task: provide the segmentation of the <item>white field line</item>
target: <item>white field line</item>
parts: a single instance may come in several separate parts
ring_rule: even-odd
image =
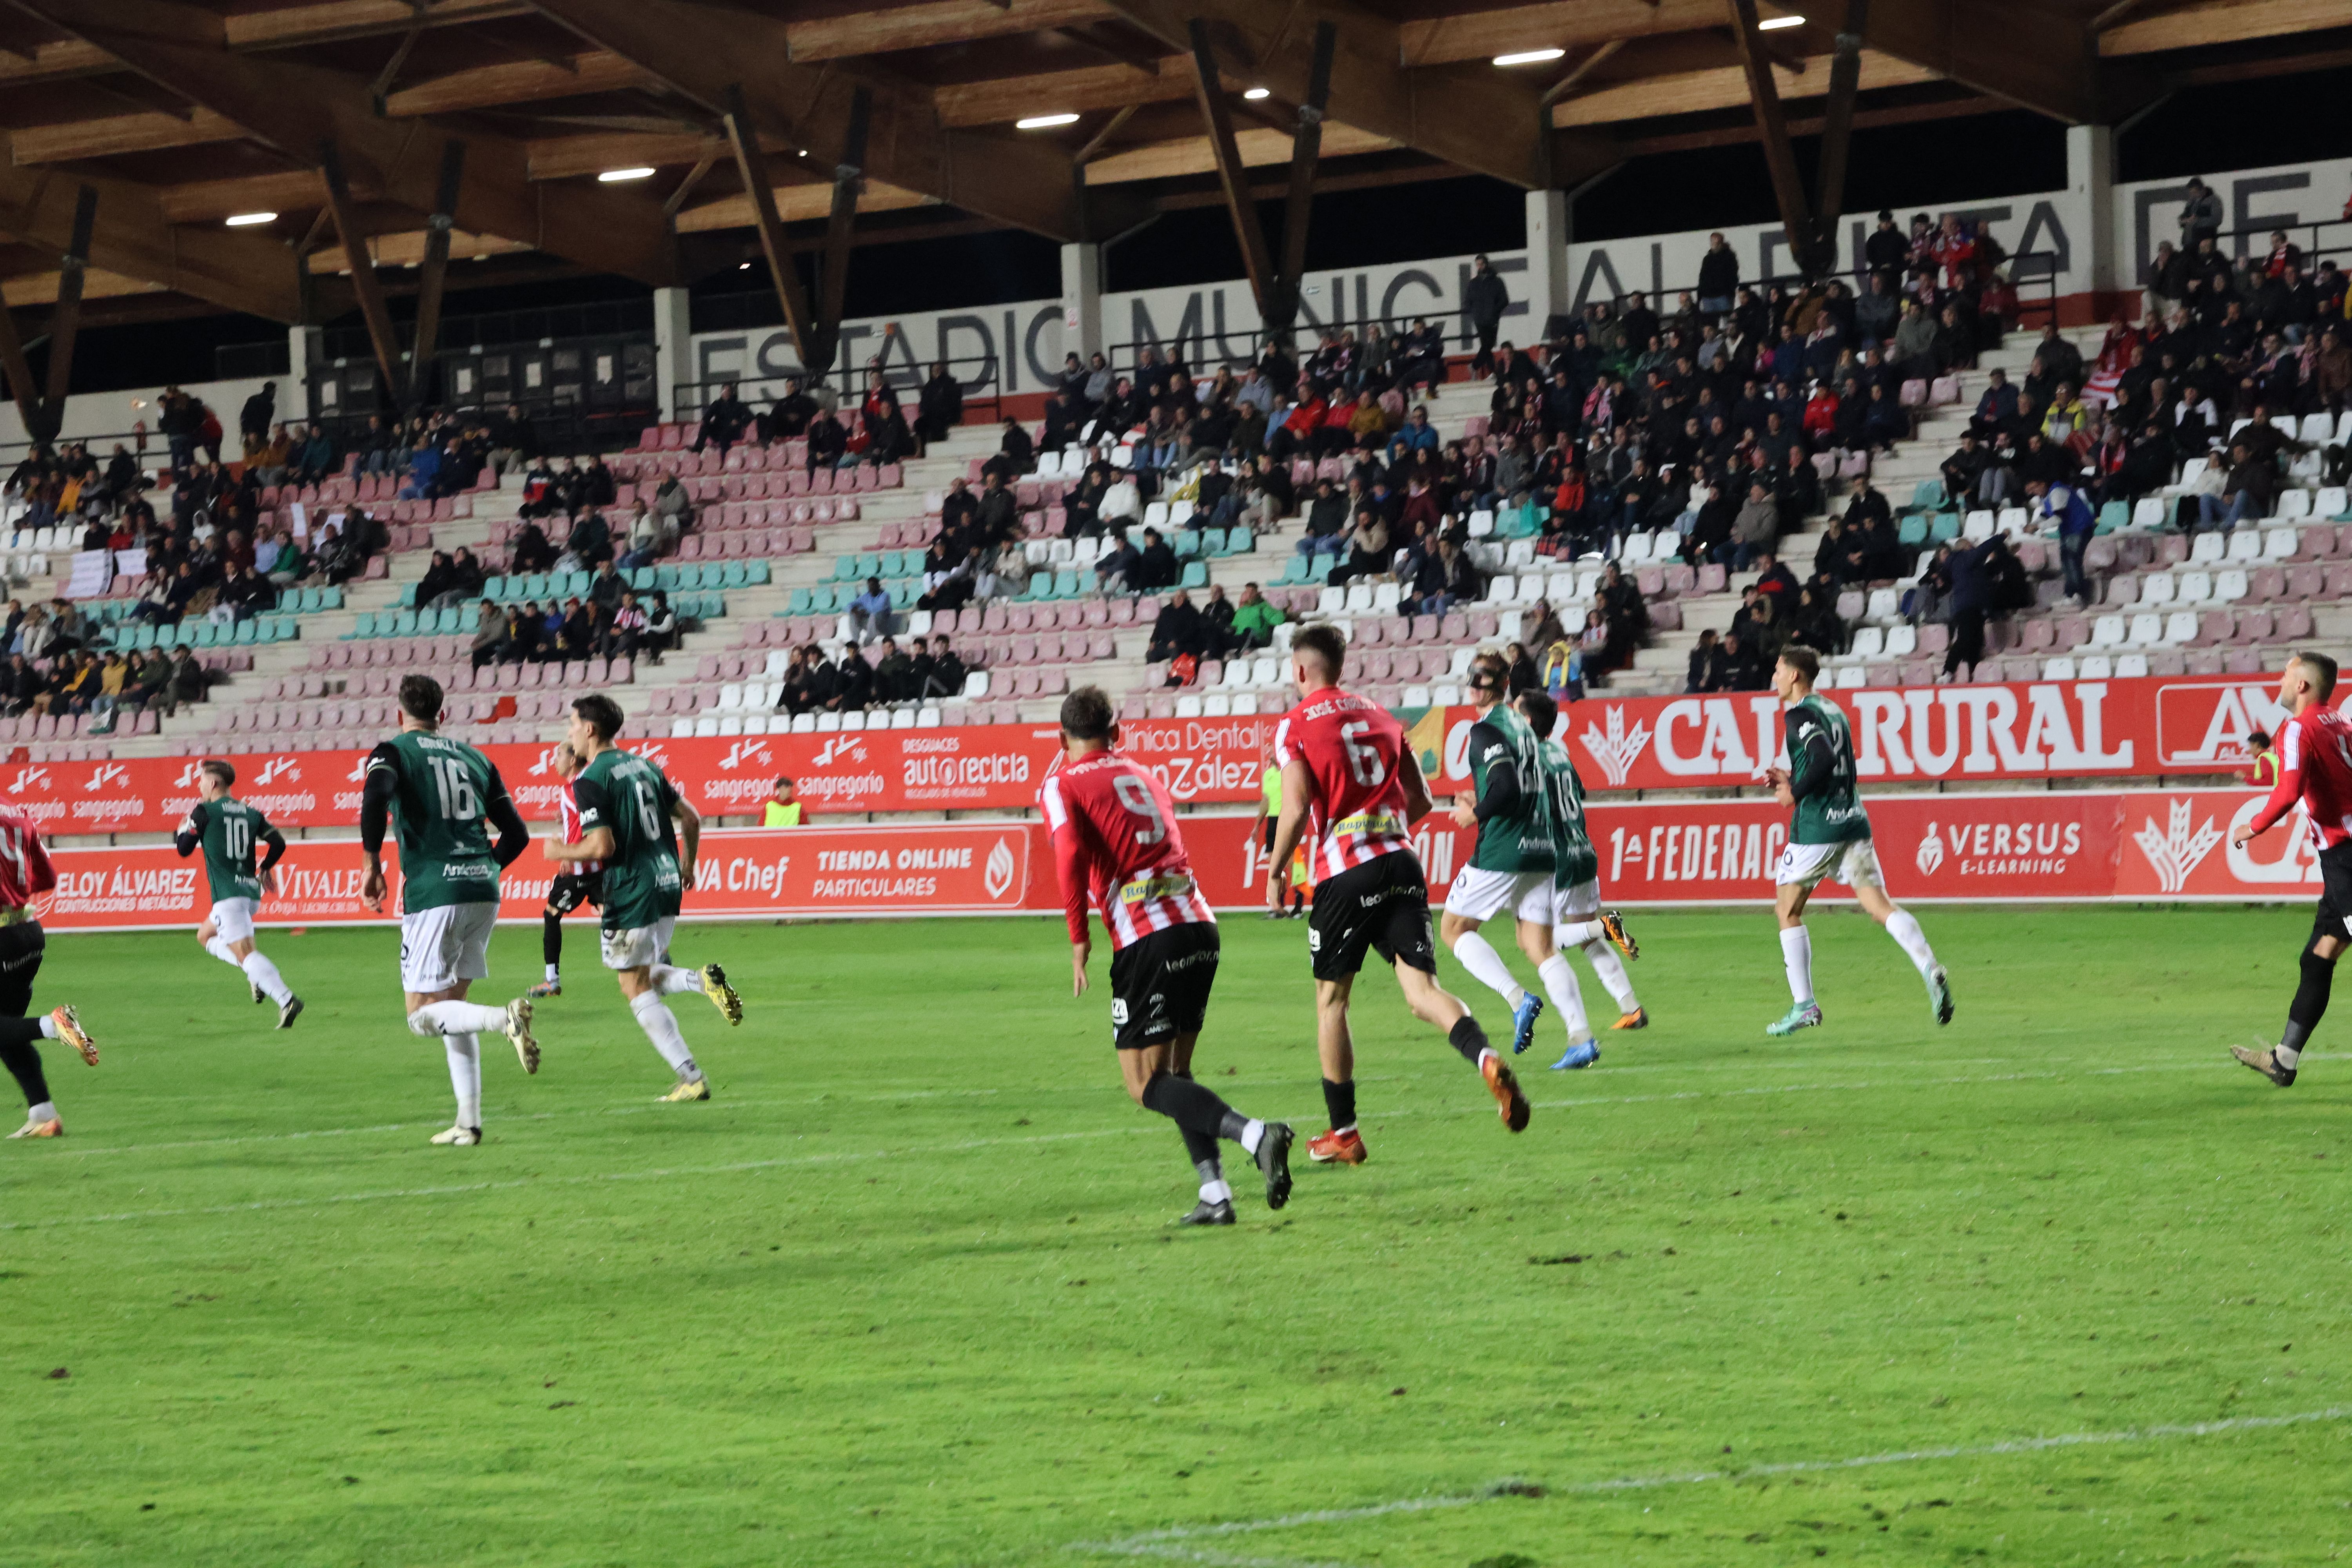
[[[1788,1461],[1738,1468],[1614,1479],[1544,1487],[1546,1495],[1594,1495],[1751,1479],[1792,1474],[1830,1472],[1955,1458],[2004,1456],[2084,1447],[2149,1443],[2352,1419],[2352,1405],[2294,1414],[2164,1425],[2115,1431],[2063,1434],[1975,1445],[1953,1445],[1836,1458]],[[1192,1558],[1181,1543],[1324,1524],[1350,1522],[1396,1514],[1469,1507],[1515,1494],[1506,1483],[1477,1494],[1409,1498],[1356,1508],[1304,1511],[1264,1520],[1163,1528],[1107,1542],[1073,1542],[1064,1549],[1085,1555]],[[1203,1555],[1199,1562],[1234,1562],[1239,1560]]]

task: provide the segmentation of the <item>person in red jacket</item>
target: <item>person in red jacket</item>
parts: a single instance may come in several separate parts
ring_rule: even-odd
[[[45,934],[31,902],[36,895],[55,889],[56,876],[37,826],[29,818],[13,809],[0,808],[0,1058],[26,1094],[28,1118],[11,1138],[52,1138],[63,1135],[62,1122],[47,1084],[37,1044],[42,1039],[61,1039],[79,1051],[89,1065],[97,1066],[100,1050],[70,1005],[63,1005],[38,1017],[26,1017],[33,984],[45,953]]]
[[[2259,812],[2232,830],[2232,844],[2241,847],[2301,805],[2324,881],[2310,942],[2300,958],[2300,981],[2278,1046],[2267,1048],[2231,1047],[2237,1060],[2283,1088],[2293,1086],[2302,1049],[2328,1005],[2334,968],[2352,935],[2352,722],[2330,704],[2337,675],[2337,662],[2325,655],[2296,653],[2282,674],[2277,702],[2293,715],[2278,731],[2278,781]]]

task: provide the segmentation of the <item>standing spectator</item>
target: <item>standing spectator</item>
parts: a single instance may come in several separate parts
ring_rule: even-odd
[[[2184,249],[2194,253],[2203,240],[2218,241],[2223,216],[2222,205],[2219,197],[2209,189],[2201,178],[2193,177],[2187,182],[2187,197],[2178,219]]]
[[[1493,353],[1500,324],[1510,298],[1501,279],[1492,269],[1486,256],[1480,254],[1474,258],[1473,273],[1465,287],[1463,303],[1476,337],[1478,346],[1472,366],[1474,375],[1491,374],[1494,368]]]
[[[267,442],[276,420],[274,381],[265,381],[260,390],[245,400],[239,414],[239,426],[243,454],[248,463],[253,462],[256,454]]]
[[[1708,247],[1699,266],[1697,307],[1710,321],[1718,321],[1731,311],[1739,282],[1739,261],[1720,232],[1709,236]]]

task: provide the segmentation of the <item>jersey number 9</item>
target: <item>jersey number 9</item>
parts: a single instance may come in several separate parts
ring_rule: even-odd
[[[1168,834],[1167,826],[1150,793],[1141,779],[1130,774],[1122,774],[1114,780],[1113,788],[1122,805],[1133,814],[1145,818],[1150,826],[1137,830],[1138,845],[1150,846],[1164,841]]]

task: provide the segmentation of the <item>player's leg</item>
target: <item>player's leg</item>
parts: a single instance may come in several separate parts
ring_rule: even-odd
[[[1536,966],[1538,976],[1554,1009],[1559,1014],[1567,1034],[1566,1049],[1555,1069],[1580,1068],[1597,1061],[1600,1052],[1589,1023],[1579,984],[1567,958],[1557,950],[1553,936],[1559,896],[1551,876],[1540,874],[1528,881],[1515,909],[1517,939],[1521,951]],[[1515,1055],[1520,1043],[1515,1038]]]
[[[1514,1076],[1465,1003],[1438,985],[1433,967],[1424,971],[1401,952],[1396,958],[1396,972],[1408,1005],[1416,1017],[1444,1030],[1450,1045],[1475,1068],[1497,1102],[1499,1113],[1507,1129],[1516,1132],[1527,1127],[1531,1110]]]
[[[1122,1077],[1130,1097],[1140,1106],[1170,1118],[1181,1128],[1211,1138],[1238,1142],[1265,1173],[1267,1206],[1277,1210],[1286,1204],[1292,1184],[1286,1160],[1294,1134],[1286,1123],[1245,1117],[1210,1089],[1171,1070],[1176,1036],[1118,1048]],[[1216,1218],[1187,1216],[1188,1223],[1226,1223]],[[1202,1206],[1212,1207],[1204,1192]]]
[[[1314,1163],[1361,1164],[1367,1156],[1357,1124],[1354,1055],[1349,1013],[1354,975],[1350,973],[1332,979],[1316,979],[1317,1039],[1321,1084],[1329,1122],[1325,1132],[1309,1140],[1308,1153]]]
[[[527,1073],[537,1072],[540,1050],[532,1031],[530,1001],[520,997],[500,1007],[468,1001],[471,981],[487,976],[487,950],[499,906],[485,902],[446,906],[403,916],[403,979],[409,1029],[418,1037],[442,1038],[457,1106],[457,1120],[431,1141],[444,1145],[472,1145],[481,1137],[479,1035],[487,1031],[503,1033],[514,1046]]]
[[[1499,995],[1514,1014],[1514,1052],[1524,1050],[1532,1038],[1534,1026],[1544,1003],[1520,986],[1481,930],[1485,921],[1511,908],[1519,880],[1515,874],[1466,868],[1456,875],[1444,906],[1440,927],[1442,940],[1465,969]]]
[[[729,982],[724,967],[715,963],[696,967],[673,964],[666,950],[658,961],[649,967],[649,979],[656,991],[664,996],[692,992],[707,996],[730,1025],[740,1025],[743,1011],[740,997]]]
[[[253,900],[235,899],[216,901],[208,924],[215,932],[206,945],[209,952],[238,968],[247,979],[255,1003],[268,1001],[276,1004],[279,1011],[278,1028],[289,1027],[305,1005],[291,990],[273,961],[258,950],[256,925],[257,907]]]
[[[1767,1035],[1786,1036],[1801,1028],[1818,1026],[1822,1018],[1813,994],[1810,935],[1802,917],[1814,882],[1790,879],[1776,888],[1776,915],[1786,975],[1792,1000],[1790,1009],[1779,1021],[1767,1026]],[[1790,846],[1791,851],[1806,847]]]
[[[1200,1180],[1200,1205],[1184,1223],[1230,1224],[1232,1189],[1224,1182],[1217,1139],[1187,1127],[1180,1127],[1188,1156]],[[1171,1050],[1170,1070],[1181,1079],[1193,1082],[1192,1058],[1200,1036],[1196,1031],[1177,1036]],[[1218,1204],[1224,1205],[1225,1218],[1219,1218],[1210,1212]]]
[[[668,945],[674,921],[663,920],[649,927],[604,931],[601,945],[604,964],[615,973],[619,987],[641,1029],[675,1074],[678,1082],[662,1100],[679,1102],[709,1100],[711,1091],[655,977]]]
[[[45,938],[38,924],[30,921],[0,929],[0,1065],[5,1065],[26,1098],[27,1114],[26,1121],[10,1138],[45,1138],[63,1135],[61,1120],[46,1080],[38,1041],[67,1037],[93,1067],[98,1060],[97,1046],[79,1027],[72,1008],[63,1006],[36,1019],[24,1016],[31,1002],[32,986],[45,950]]]
[[[2352,868],[2346,868],[2335,850],[2320,857],[2326,887],[2315,915],[2312,937],[2301,956],[2299,981],[2278,1046],[2271,1048],[2231,1047],[2234,1058],[2282,1087],[2291,1087],[2295,1080],[2300,1056],[2311,1034],[2325,1015],[2331,996],[2334,970],[2347,945],[2347,921],[2338,910],[2338,889],[2352,894]]]
[[[1555,939],[1563,953],[1572,948],[1581,952],[1618,1007],[1621,1016],[1612,1027],[1617,1029],[1644,1028],[1649,1022],[1619,952],[1633,956],[1639,952],[1618,911],[1600,907],[1598,882],[1586,881],[1564,891]]]
[[[558,900],[566,879],[559,876],[550,900],[542,910],[542,940],[543,980],[528,990],[527,995],[533,1000],[562,994],[561,963],[563,941],[562,921],[570,906],[568,902],[559,905]]]
[[[1866,839],[1849,844],[1843,858],[1843,879],[1853,892],[1860,906],[1896,941],[1918,972],[1927,990],[1933,1016],[1939,1026],[1949,1024],[1955,1008],[1948,973],[1937,960],[1916,919],[1892,901],[1885,892],[1874,846]]]

